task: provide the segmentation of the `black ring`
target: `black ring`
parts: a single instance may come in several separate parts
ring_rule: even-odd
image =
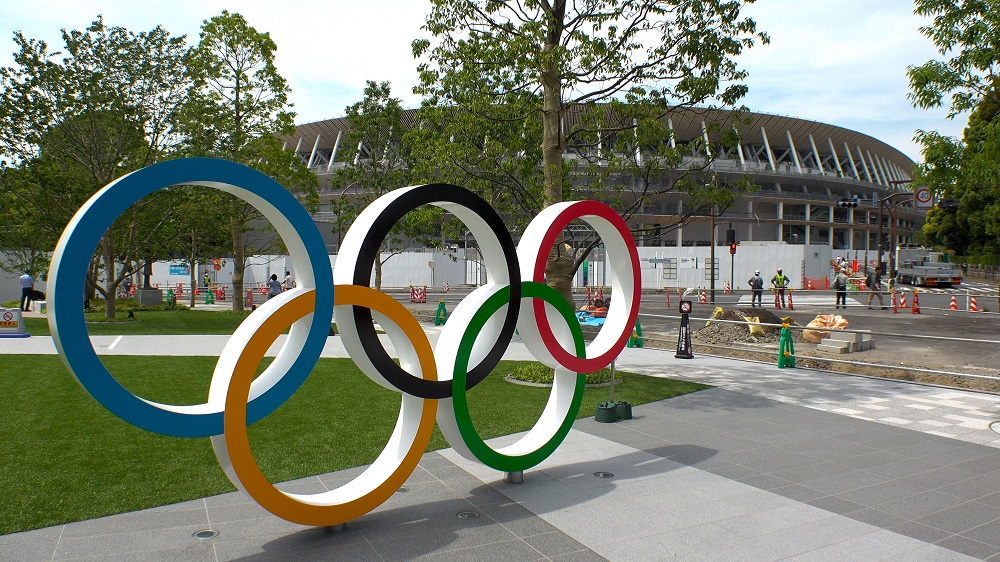
[[[375,261],[379,258],[381,245],[392,227],[408,212],[425,204],[452,203],[462,206],[481,217],[495,235],[505,256],[510,280],[510,303],[519,303],[521,299],[521,281],[516,249],[508,228],[492,206],[472,191],[454,185],[437,183],[416,186],[390,203],[375,219],[358,252],[358,261],[355,267],[353,284],[369,286]],[[352,305],[355,324],[358,337],[370,361],[387,382],[403,392],[421,398],[445,399],[453,396],[451,380],[434,381],[418,378],[405,371],[391,358],[383,347],[375,331],[371,309]],[[501,360],[514,334],[520,307],[512,304],[507,306],[507,312],[497,341],[481,362],[468,372],[466,389],[471,389],[485,378]]]

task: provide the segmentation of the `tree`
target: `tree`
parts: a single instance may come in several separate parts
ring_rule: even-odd
[[[969,113],[969,121],[961,140],[930,131],[917,131],[915,139],[923,146],[924,161],[917,167],[915,179],[931,188],[940,197],[958,201],[957,209],[937,209],[929,213],[924,232],[929,242],[946,246],[962,254],[985,253],[1000,254],[1000,141],[1000,79],[997,74],[1000,57],[1000,9],[994,3],[974,1],[917,0],[915,14],[933,18],[933,23],[920,29],[934,43],[944,60],[933,60],[908,69],[911,92],[907,95],[916,108],[935,108],[947,104],[949,118]]]
[[[739,16],[743,2],[726,0],[610,0],[580,3],[555,0],[500,2],[489,0],[434,0],[424,27],[437,41],[414,40],[413,55],[428,59],[419,65],[420,83],[415,91],[426,96],[423,108],[429,127],[419,135],[437,134],[438,143],[425,143],[425,159],[444,172],[461,174],[489,200],[504,200],[521,206],[522,217],[561,200],[583,184],[592,189],[609,177],[625,177],[616,166],[590,166],[601,173],[593,183],[576,179],[583,167],[573,168],[566,157],[568,151],[593,153],[597,158],[627,144],[630,135],[643,135],[652,123],[665,122],[671,107],[718,104],[734,107],[746,92],[745,73],[737,67],[734,58],[757,41],[769,41],[751,19]],[[557,243],[547,270],[550,283],[571,301],[569,273]],[[608,107],[613,99],[638,108],[632,119],[620,119],[624,106]],[[723,186],[722,182],[712,179],[695,182],[701,186]]]
[[[337,170],[331,181],[331,186],[341,192],[338,202],[338,224],[355,216],[376,199],[389,192],[412,184],[408,149],[404,144],[405,133],[404,112],[399,99],[392,97],[390,83],[367,81],[362,100],[346,108],[346,118],[350,126],[345,136],[344,167]],[[416,240],[421,240],[438,229],[442,213],[437,207],[423,207],[410,212],[391,231],[382,244],[381,253],[388,255],[375,261],[375,289],[381,289],[383,264],[391,257],[405,250],[406,245]]]
[[[46,42],[28,39],[18,32],[13,38],[19,49],[14,55],[15,66],[0,69],[0,152],[12,158],[10,165],[19,173],[3,174],[4,188],[21,203],[18,207],[31,214],[39,231],[58,234],[82,203],[93,193],[116,178],[157,161],[178,142],[173,126],[177,111],[186,91],[185,60],[187,50],[183,37],[172,37],[160,27],[137,34],[120,27],[106,27],[100,16],[85,31],[62,31],[65,53],[49,52]],[[166,217],[161,206],[154,212],[144,212],[150,205],[140,203],[106,232],[100,242],[88,280],[91,287],[101,292],[107,300],[106,313],[112,318],[115,311],[115,294],[118,284],[131,273],[142,244],[148,242]],[[103,275],[96,272],[98,262],[104,269]],[[45,242],[49,251],[53,238]],[[119,269],[117,264],[132,264]]]
[[[307,204],[315,205],[317,179],[292,152],[283,150],[276,134],[289,134],[294,130],[293,117],[288,101],[289,87],[274,65],[276,45],[267,32],[258,32],[239,14],[225,11],[204,22],[201,30],[199,44],[193,49],[188,69],[193,82],[184,110],[181,128],[185,135],[185,151],[187,155],[216,157],[238,162],[256,169],[304,196]],[[233,295],[242,295],[246,256],[267,251],[279,251],[280,245],[265,228],[262,215],[249,204],[233,196],[227,196],[225,206],[234,262]],[[233,311],[243,311],[243,299],[233,298]]]

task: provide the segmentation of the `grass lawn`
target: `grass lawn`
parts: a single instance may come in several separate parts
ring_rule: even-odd
[[[17,356],[17,368],[0,370],[0,435],[4,436],[0,453],[0,535],[15,532],[187,500],[234,490],[217,464],[209,439],[181,439],[149,433],[127,424],[105,410],[74,382],[57,356]],[[348,359],[322,359],[303,387],[277,411],[249,429],[255,455],[267,476],[275,482],[371,463],[384,445],[397,418],[400,396],[369,381]],[[178,404],[204,401],[216,358],[115,356],[101,358],[123,385],[147,399]],[[474,422],[485,438],[527,430],[545,405],[549,389],[512,385],[501,380],[518,362],[502,362],[490,376],[468,394]],[[707,388],[699,384],[621,373],[624,383],[616,387],[616,398],[637,405]],[[593,416],[597,403],[608,399],[608,388],[587,389],[579,417]],[[436,428],[429,451],[449,446]],[[178,311],[177,317],[199,313]]]
[[[176,310],[141,311],[135,312],[136,320],[126,321],[127,312],[119,312],[118,316],[123,320],[119,322],[104,322],[104,312],[85,313],[89,335],[144,335],[203,334],[232,334],[242,321],[248,316],[249,312],[237,314],[232,312],[191,310],[186,308],[180,308]],[[34,336],[48,336],[50,332],[47,318],[24,318],[27,331]]]

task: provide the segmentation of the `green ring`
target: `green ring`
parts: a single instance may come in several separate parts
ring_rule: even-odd
[[[480,436],[471,420],[466,393],[466,382],[468,363],[475,340],[490,317],[504,305],[519,306],[519,303],[511,303],[509,299],[510,290],[509,286],[501,289],[486,300],[470,321],[458,348],[452,382],[453,394],[452,399],[457,426],[466,444],[475,457],[491,468],[507,472],[523,471],[536,465],[552,454],[565,438],[572,426],[582,402],[585,385],[585,375],[577,374],[573,398],[565,419],[551,438],[539,448],[529,453],[515,456],[501,454],[487,445]],[[584,358],[586,354],[582,331],[570,305],[556,290],[544,284],[535,282],[521,282],[522,298],[538,298],[552,305],[562,316],[570,328],[578,357]]]

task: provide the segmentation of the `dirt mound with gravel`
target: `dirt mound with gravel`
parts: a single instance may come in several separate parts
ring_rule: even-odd
[[[711,321],[701,328],[693,327],[692,334],[693,343],[704,343],[716,345],[725,345],[736,342],[765,344],[770,343],[778,344],[780,340],[780,326],[782,319],[767,309],[761,308],[738,307],[725,310],[719,319],[733,322],[717,322]],[[765,324],[774,324],[777,326],[762,326],[765,335],[752,335],[746,318],[758,318],[758,322]],[[800,330],[793,330],[793,341],[803,341]]]

